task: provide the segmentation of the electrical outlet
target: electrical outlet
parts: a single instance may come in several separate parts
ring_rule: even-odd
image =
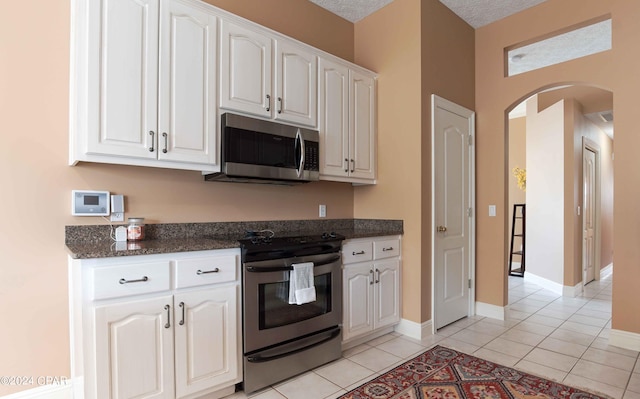
[[[110,221],[113,222],[123,222],[124,220],[124,212],[113,212],[112,214],[111,212]]]
[[[320,206],[319,204],[319,217],[323,218],[326,217],[326,205],[321,204]]]

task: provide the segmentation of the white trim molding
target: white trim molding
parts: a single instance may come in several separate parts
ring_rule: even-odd
[[[478,316],[487,317],[500,320],[505,320],[506,316],[506,307],[503,307],[486,303],[480,302],[475,302],[476,314]]]
[[[621,330],[611,329],[609,340],[609,342],[611,345],[635,351],[640,351],[640,334],[636,333],[629,332]]]
[[[431,320],[421,323],[414,322],[406,319],[401,319],[399,324],[395,325],[394,331],[406,336],[417,340],[421,340],[433,334],[433,324]]]
[[[562,284],[553,281],[537,275],[533,274],[530,272],[525,272],[524,278],[526,281],[531,282],[543,288],[551,291],[559,295],[563,295],[564,288]]]
[[[581,294],[583,291],[583,285],[582,281],[573,287],[569,286],[563,286],[562,295],[566,297],[570,297],[574,298]]]

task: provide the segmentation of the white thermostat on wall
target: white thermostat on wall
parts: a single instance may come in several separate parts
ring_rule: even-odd
[[[72,190],[72,207],[71,211],[73,216],[108,216],[110,213],[110,193],[106,191],[74,190]]]

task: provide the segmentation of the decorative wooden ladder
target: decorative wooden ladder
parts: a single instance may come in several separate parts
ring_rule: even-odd
[[[510,276],[524,277],[525,269],[525,253],[526,209],[526,204],[514,204],[513,209],[510,251],[509,264],[508,271]],[[514,256],[520,256],[520,267],[515,269],[512,268]],[[515,241],[518,237],[520,242],[520,248],[514,252]]]

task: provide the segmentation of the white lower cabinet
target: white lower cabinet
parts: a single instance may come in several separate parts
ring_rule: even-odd
[[[215,398],[233,393],[236,384],[242,380],[240,326],[239,249],[230,249],[189,253],[81,260],[71,260],[72,358],[74,380],[84,377],[84,392],[77,395],[86,399],[162,398]]]
[[[400,320],[400,275],[401,271],[400,248],[400,236],[375,238],[348,240],[343,246],[343,261],[344,265],[343,278],[343,338],[345,342],[367,335],[383,328],[397,324]]]
[[[175,315],[174,321],[175,339],[175,367],[176,397],[180,398],[200,392],[214,386],[220,386],[229,381],[235,380],[239,374],[239,365],[236,354],[239,342],[236,338],[238,295],[238,286],[228,286],[222,288],[178,294],[174,297]]]
[[[173,299],[170,294],[156,298],[132,301],[94,307],[95,320],[96,358],[96,390],[97,398],[173,398],[174,388],[173,368],[174,338],[170,323],[171,319],[170,308]]]

